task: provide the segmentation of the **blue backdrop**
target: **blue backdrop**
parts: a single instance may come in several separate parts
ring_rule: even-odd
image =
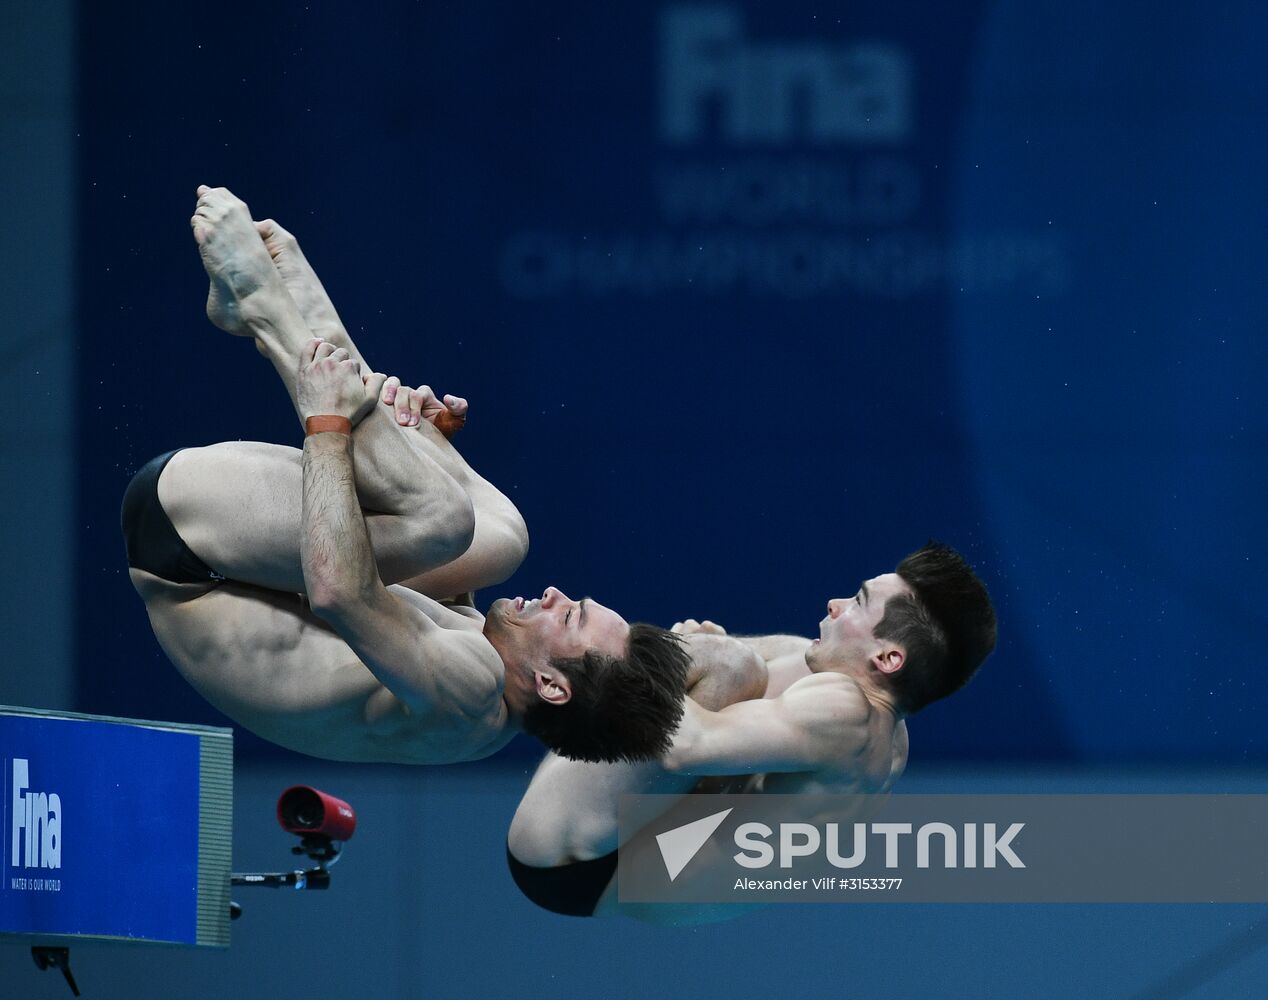
[[[273,372],[246,343],[219,334],[201,315],[205,282],[187,226],[197,184],[225,185],[296,233],[373,366],[472,400],[461,450],[522,507],[533,537],[531,556],[500,594],[533,593],[550,583],[603,600],[633,619],[715,618],[737,632],[813,631],[828,597],[846,595],[932,536],[962,548],[992,587],[1001,621],[1000,649],[968,690],[920,715],[912,759],[1264,760],[1268,682],[1256,655],[1263,609],[1264,369],[1265,80],[1256,60],[1268,13],[1250,2],[1135,12],[1090,4],[897,3],[825,9],[823,4],[390,4],[280,11],[233,1],[193,13],[156,3],[81,6],[78,706],[81,711],[221,723],[164,661],[126,576],[116,511],[128,477],[167,447],[241,438],[298,443],[298,426]]]

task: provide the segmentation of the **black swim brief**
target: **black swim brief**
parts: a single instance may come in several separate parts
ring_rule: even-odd
[[[507,859],[512,877],[526,897],[542,908],[564,915],[575,916],[592,916],[599,901],[616,871],[618,856],[617,850],[595,859],[553,867],[536,867],[523,864],[512,855],[508,846]]]
[[[161,504],[158,495],[158,481],[163,469],[177,451],[170,451],[151,460],[136,473],[125,491],[121,511],[121,524],[129,565],[174,583],[202,583],[223,581],[223,577],[215,572],[193,552],[179,535]]]

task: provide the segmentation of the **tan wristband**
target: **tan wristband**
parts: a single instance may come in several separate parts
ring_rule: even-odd
[[[351,435],[352,425],[349,418],[337,415],[313,415],[305,419],[305,436],[326,432],[334,432]]]

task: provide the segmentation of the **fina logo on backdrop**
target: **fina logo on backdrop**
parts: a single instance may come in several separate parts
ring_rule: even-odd
[[[28,759],[16,758],[12,760],[12,776],[10,865],[14,869],[61,869],[63,809],[60,796],[55,792],[30,790],[30,767]],[[60,891],[60,880],[12,876],[9,888],[42,891]]]
[[[1065,284],[1065,254],[1050,232],[967,232],[949,236],[930,227],[924,158],[910,152],[918,143],[917,68],[909,50],[895,40],[839,37],[846,28],[818,23],[792,37],[763,37],[749,28],[740,5],[669,5],[659,18],[656,78],[648,81],[648,98],[658,103],[658,135],[648,136],[647,182],[656,212],[616,230],[542,225],[508,234],[500,249],[499,273],[506,292],[523,299],[678,293],[718,296],[746,293],[795,299],[844,294],[900,299],[921,295],[1004,290],[1059,291]],[[614,191],[614,202],[624,204],[643,195]],[[632,175],[621,167],[622,185]]]
[[[704,139],[710,108],[717,108],[720,135],[733,144],[786,144],[801,137],[817,144],[837,143],[898,142],[908,140],[912,125],[911,69],[906,54],[892,45],[873,42],[839,45],[811,42],[767,43],[745,39],[742,13],[731,6],[670,8],[663,15],[661,29],[661,127],[664,140],[682,144]]]

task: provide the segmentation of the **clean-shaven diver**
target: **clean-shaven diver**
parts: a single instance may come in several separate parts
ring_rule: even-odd
[[[621,913],[658,923],[691,923],[722,919],[741,911],[736,905],[631,904],[618,901],[615,882],[618,844],[618,808],[620,795],[665,793],[667,810],[691,789],[776,794],[819,793],[854,796],[860,810],[873,809],[905,769],[908,748],[907,717],[962,688],[996,646],[996,619],[987,590],[962,557],[948,546],[931,543],[902,560],[895,571],[866,580],[853,597],[830,600],[816,639],[776,636],[732,639],[711,623],[674,626],[693,642],[731,643],[762,659],[768,676],[761,696],[749,694],[753,680],[736,679],[734,669],[751,670],[736,649],[693,647],[694,670],[684,716],[668,752],[661,761],[621,764],[584,763],[548,754],[539,767],[513,819],[508,836],[508,863],[515,881],[528,898],[554,913],[581,916]]]
[[[157,640],[182,675],[219,710],[266,739],[310,755],[352,761],[443,763],[481,758],[497,751],[522,728],[568,756],[599,761],[650,759],[665,751],[682,714],[688,655],[675,635],[649,625],[631,624],[595,600],[574,600],[553,587],[536,599],[500,599],[483,616],[470,607],[447,607],[438,600],[502,582],[518,567],[528,549],[525,525],[511,501],[473,471],[429,418],[464,416],[465,401],[401,389],[366,365],[293,237],[271,220],[253,222],[246,205],[225,189],[200,188],[191,226],[210,284],[207,315],[223,331],[250,338],[275,367],[309,432],[302,450],[257,442],[229,442],[160,455],[136,474],[123,500],[122,522],[132,582],[143,600]]]

